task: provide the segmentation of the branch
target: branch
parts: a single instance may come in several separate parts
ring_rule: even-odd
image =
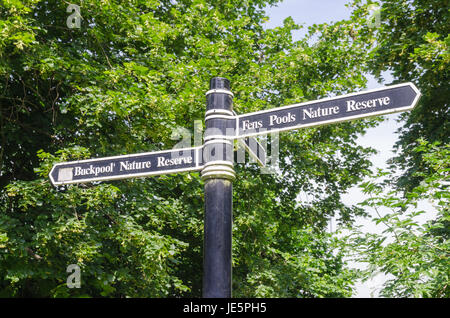
[[[42,257],[34,253],[30,248],[26,247],[25,249],[29,255],[33,257],[33,258],[37,260],[41,260],[42,258]]]

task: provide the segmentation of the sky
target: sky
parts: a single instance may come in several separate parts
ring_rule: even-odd
[[[344,5],[350,1],[348,0],[284,0],[275,7],[268,7],[266,11],[268,14],[270,20],[266,24],[267,29],[283,25],[282,24],[284,19],[291,16],[296,23],[304,25],[304,28],[293,33],[294,40],[298,40],[301,36],[305,34],[308,26],[315,24],[334,22],[342,20],[350,17],[351,10]]]
[[[307,31],[307,27],[315,24],[335,22],[350,17],[351,10],[344,5],[350,1],[348,0],[285,0],[276,7],[270,7],[266,9],[269,20],[265,25],[266,28],[273,28],[282,25],[285,18],[291,16],[297,24],[304,24],[304,29],[293,31],[293,39],[297,40],[304,36]],[[376,127],[368,129],[365,135],[359,137],[357,142],[361,145],[366,147],[370,146],[379,152],[370,158],[375,168],[387,168],[386,161],[394,155],[393,148],[398,136],[395,132],[402,124],[397,122],[398,114],[385,115],[386,120]],[[355,297],[377,297],[380,289],[383,283],[386,279],[384,275],[377,275],[375,278],[364,283],[360,282],[355,285],[356,291]],[[344,203],[351,205],[362,201],[366,198],[356,185],[343,196]],[[361,218],[357,220],[357,225],[362,225],[364,231],[376,232],[380,233],[381,229],[373,227],[367,220]],[[373,78],[368,77],[368,82],[367,89],[371,89],[381,87],[385,85],[377,83]],[[387,84],[393,79],[386,73]],[[335,229],[335,226],[331,220],[331,228]],[[352,266],[357,267],[361,266],[353,263]]]

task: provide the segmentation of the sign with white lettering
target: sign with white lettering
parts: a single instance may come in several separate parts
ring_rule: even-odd
[[[296,129],[310,127],[368,117],[376,116],[409,110],[413,108],[420,97],[420,93],[413,83],[405,83],[371,90],[355,93],[303,103],[280,107],[273,109],[250,113],[237,116],[237,124],[236,137],[245,137],[264,134],[272,132]]]
[[[231,116],[236,125],[231,130],[231,135],[220,136],[226,139],[240,139],[240,142],[249,153],[260,165],[264,166],[266,161],[265,149],[253,136],[287,130],[310,127],[368,117],[410,110],[417,104],[421,92],[411,83],[405,83],[372,90],[297,104],[247,114]],[[50,173],[51,182],[55,185],[121,179],[190,171],[198,171],[204,168],[203,159],[206,151],[206,158],[216,152],[216,145],[212,149],[201,147],[196,147],[138,154],[118,156],[61,163],[55,164]]]
[[[207,298],[216,297],[231,297],[232,257],[232,230],[233,190],[232,183],[235,177],[233,165],[233,139],[237,139],[254,159],[263,167],[266,162],[266,153],[264,148],[253,136],[300,128],[304,128],[409,110],[416,105],[420,97],[420,92],[411,82],[383,88],[281,107],[237,116],[232,110],[233,95],[229,89],[230,85],[229,80],[221,77],[213,77],[210,82],[210,90],[206,93],[207,103],[205,118],[206,129],[204,145],[197,147],[84,160],[55,164],[49,174],[52,184],[56,185],[111,180],[201,170],[201,177],[205,184],[204,189],[205,211],[204,216],[204,263],[203,296]]]
[[[202,147],[195,147],[193,148],[175,149],[164,151],[136,154],[75,161],[55,164],[49,174],[52,184],[57,185],[98,181],[121,179],[133,177],[140,177],[189,171],[201,170],[204,167],[200,164],[202,153]]]
[[[238,141],[242,146],[248,153],[261,167],[265,167],[266,163],[266,151],[264,147],[260,144],[256,138],[252,137],[245,137],[247,138],[238,139]],[[234,110],[231,112],[235,115],[233,116],[238,116]]]

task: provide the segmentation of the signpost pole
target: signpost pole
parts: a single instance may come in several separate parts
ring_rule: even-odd
[[[131,178],[190,171],[201,171],[201,177],[204,182],[204,198],[205,206],[204,229],[203,298],[230,298],[232,281],[232,183],[235,178],[233,145],[234,139],[241,139],[246,149],[261,165],[265,165],[265,151],[252,136],[276,132],[317,126],[414,109],[421,95],[418,89],[411,83],[404,83],[373,90],[280,107],[237,116],[233,111],[233,94],[230,90],[230,83],[228,79],[216,76],[210,80],[210,90],[206,93],[207,105],[205,116],[205,124],[206,128],[203,146],[190,148],[168,150],[145,153],[75,161],[55,164],[49,174],[52,185],[57,185]]]
[[[228,138],[227,132],[234,131],[235,119],[232,112],[232,103],[233,95],[230,90],[230,83],[226,78],[215,77],[210,80],[210,90],[206,93],[207,101],[207,110],[205,116],[205,123],[206,127],[203,152],[204,167],[202,171],[201,176],[204,181],[205,207],[204,227],[203,298],[231,298],[232,266],[232,182],[235,177],[233,165],[233,140]]]

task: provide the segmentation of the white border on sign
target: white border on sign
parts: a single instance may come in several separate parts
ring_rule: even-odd
[[[355,119],[364,118],[368,118],[388,114],[410,110],[414,108],[418,101],[421,95],[421,93],[413,83],[409,82],[380,88],[354,93],[327,98],[295,104],[260,111],[239,115],[236,118],[236,134],[235,138],[240,138],[261,135],[273,132],[278,132],[297,129],[300,128],[304,128],[342,122]],[[410,86],[415,92],[417,94],[411,105],[387,110],[382,110],[364,114],[355,115],[334,119],[326,120],[318,122],[306,124],[299,124],[294,126],[272,129],[266,129],[260,132],[254,132],[240,135],[239,119],[244,117],[279,111],[317,103],[330,101],[338,99],[343,99],[348,97],[361,95],[396,88]]]
[[[57,163],[54,165],[49,173],[49,177],[53,185],[59,185],[91,182],[123,179],[133,177],[141,177],[155,175],[169,174],[181,172],[201,170],[203,167],[198,164],[198,160],[199,156],[198,151],[204,147],[202,145],[197,147],[183,148],[160,151],[141,153],[137,154],[125,155],[113,156],[100,158],[88,159],[66,162]],[[52,176],[53,171],[58,167],[71,164],[94,162],[103,160],[107,160],[125,158],[130,158],[151,155],[184,151],[194,150],[194,157],[196,160],[195,167],[191,167],[187,168],[166,170],[130,174],[113,176],[99,177],[90,178],[86,179],[80,179],[68,181],[55,181]]]

